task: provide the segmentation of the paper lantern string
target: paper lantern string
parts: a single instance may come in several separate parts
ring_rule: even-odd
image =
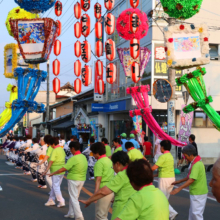
[[[206,87],[203,76],[204,75],[206,74],[206,69],[204,68],[198,67],[196,70],[191,73],[187,74],[185,74],[181,77],[176,79],[176,82],[178,86],[184,85],[187,90],[195,102],[190,104],[182,110],[186,113],[193,111],[198,108],[201,108],[207,115],[213,124],[213,125],[216,129],[220,131],[220,116],[213,108],[210,104],[213,100],[211,96],[207,96]]]

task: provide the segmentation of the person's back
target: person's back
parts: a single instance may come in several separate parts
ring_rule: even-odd
[[[138,150],[134,148],[135,149],[129,150],[128,155],[131,162],[135,161],[136,160],[143,159],[143,157],[142,153]]]

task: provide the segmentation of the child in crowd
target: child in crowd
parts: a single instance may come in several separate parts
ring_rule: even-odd
[[[107,138],[102,138],[102,143],[104,144],[106,151],[106,156],[109,157],[112,155],[111,148],[108,143],[108,142]]]
[[[120,138],[116,138],[113,140],[113,144],[115,148],[114,153],[119,152],[117,151],[122,151],[121,141]]]
[[[126,148],[128,153],[127,153],[129,157],[131,163],[132,161],[133,163],[133,161],[141,159],[145,159],[145,158],[140,151],[135,148],[134,147],[133,143],[129,141],[127,143],[126,141],[125,148]]]

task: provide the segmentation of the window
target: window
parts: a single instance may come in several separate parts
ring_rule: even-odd
[[[218,49],[219,45],[217,44],[212,44],[208,45],[210,46],[210,54],[211,60],[218,60],[219,58],[219,54]]]

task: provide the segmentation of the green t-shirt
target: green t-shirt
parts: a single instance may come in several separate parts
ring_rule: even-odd
[[[168,153],[160,155],[156,163],[156,164],[159,168],[159,173],[158,177],[161,178],[170,178],[175,177],[174,168],[174,161],[173,157],[171,153]]]
[[[135,149],[133,149],[129,151],[128,154],[130,161],[132,162],[136,160],[143,159],[143,155],[142,154],[139,150]]]
[[[206,175],[204,164],[200,161],[196,163],[195,163],[192,168],[191,173],[189,177],[190,179],[194,179],[195,181],[189,186],[190,194],[191,195],[203,195],[208,193],[208,191]]]
[[[54,149],[50,146],[47,148],[46,155],[47,156],[49,157],[47,161],[48,161],[49,164],[51,154],[53,150]]]
[[[117,217],[122,220],[169,220],[169,204],[167,199],[163,193],[157,188],[156,189],[153,185],[151,186],[145,187],[139,191],[137,192],[132,196],[130,198],[122,211]]]
[[[80,155],[76,155],[70,158],[67,162],[63,167],[68,170],[68,172],[67,179],[71,180],[80,181],[84,181],[86,180],[86,176],[88,167],[88,163],[86,157],[82,154],[78,154]]]
[[[115,176],[113,178],[106,186],[112,191],[115,193],[114,201],[113,206],[113,211],[111,219],[112,220],[116,219],[119,214],[120,214],[128,200],[133,194],[137,192],[138,191],[135,191],[131,185],[128,177],[126,173],[126,170],[120,172]]]
[[[52,173],[64,167],[65,163],[65,159],[66,155],[64,150],[60,147],[54,149],[53,150],[50,157],[50,161],[53,161],[53,163],[50,169],[51,174]],[[63,175],[66,173],[64,172],[62,173],[56,175]]]
[[[114,153],[119,152],[117,151],[122,151],[123,150],[122,147],[117,147],[119,148],[115,149]]]
[[[94,170],[94,176],[95,178],[100,177],[102,177],[101,181],[100,188],[104,187],[113,177],[114,175],[114,171],[112,167],[113,166],[112,161],[107,157],[105,157],[100,159],[95,163]]]
[[[111,147],[109,145],[105,145],[106,151],[106,156],[109,157],[112,155],[111,151]]]

